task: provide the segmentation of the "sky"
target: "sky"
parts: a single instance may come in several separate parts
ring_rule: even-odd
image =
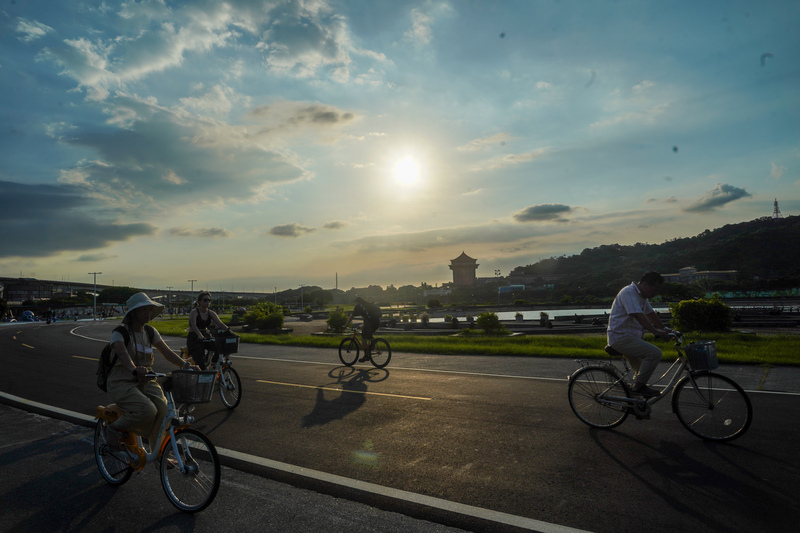
[[[606,244],[657,243],[772,214],[775,198],[784,217],[800,213],[800,1],[450,1],[206,0],[78,1],[52,2],[11,0],[0,7],[0,276],[91,282],[95,271],[98,283],[154,288],[196,289],[272,292],[313,284],[328,289],[452,282],[449,263],[463,252],[478,261],[478,277],[506,275],[516,267]]]

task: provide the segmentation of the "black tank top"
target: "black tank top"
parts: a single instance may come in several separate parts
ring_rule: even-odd
[[[207,329],[211,325],[212,321],[210,311],[206,320],[203,320],[201,316],[199,310],[196,318],[196,325],[199,330]]]

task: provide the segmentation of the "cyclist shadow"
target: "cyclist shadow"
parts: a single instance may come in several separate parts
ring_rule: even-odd
[[[317,389],[316,400],[314,407],[311,412],[302,418],[302,427],[307,428],[324,425],[334,421],[339,420],[356,411],[366,403],[367,381],[375,381],[375,370],[359,370],[353,369],[347,377],[341,371],[335,384],[340,386],[340,393],[338,397],[328,400],[325,396],[325,389],[330,386],[322,386]]]

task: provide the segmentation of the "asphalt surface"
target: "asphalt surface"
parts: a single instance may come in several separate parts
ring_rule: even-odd
[[[242,530],[301,531],[577,531],[565,527],[452,502],[268,460],[217,446],[224,463],[221,488],[213,506],[201,513],[187,516],[171,507],[161,489],[158,473],[151,465],[120,488],[109,487],[99,476],[93,459],[91,430],[83,426],[92,422],[88,416],[3,395],[2,400],[25,410],[0,405],[0,466],[0,521],[3,531],[164,531],[190,529],[198,531],[236,527]],[[766,372],[758,366],[723,370],[748,390],[800,391],[800,369],[785,367]],[[696,488],[693,478],[678,479],[685,475],[719,477],[719,473],[698,464],[676,473],[653,464],[666,485],[680,483]],[[734,446],[723,456],[722,449],[693,446],[686,452],[662,447],[657,454],[685,460],[709,451],[727,461],[744,450]],[[797,468],[794,463],[786,463],[786,472],[758,473],[765,477],[793,476]],[[630,438],[599,439],[592,437],[602,449],[614,441],[614,446],[626,445]],[[748,501],[747,494],[736,494],[747,485],[732,477],[728,480],[737,488],[730,496]],[[574,362],[564,361],[564,367],[551,369],[554,375],[564,377],[574,369]],[[662,493],[666,503],[682,501],[679,496]],[[785,523],[771,518],[772,531],[780,531]],[[612,461],[611,467],[626,473],[627,468]],[[611,500],[608,513],[618,512]],[[708,493],[712,486],[699,488]]]

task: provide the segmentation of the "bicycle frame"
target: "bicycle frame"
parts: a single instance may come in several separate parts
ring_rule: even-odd
[[[673,391],[678,382],[682,379],[685,372],[694,390],[698,393],[698,397],[702,397],[698,388],[688,361],[682,350],[683,336],[676,336],[674,344],[678,357],[665,372],[655,383],[659,382],[672,373],[671,377],[660,394],[650,398],[636,398],[607,395],[607,392],[624,380],[632,370],[624,357],[620,357],[625,371],[621,371],[613,362],[602,361],[598,363],[612,368],[619,378],[611,386],[597,396],[597,400],[608,405],[634,407],[639,408],[641,416],[649,414],[652,406],[660,401]],[[590,360],[579,360],[578,362],[583,366],[597,365],[598,361]]]
[[[132,468],[137,471],[143,469],[146,464],[154,461],[162,456],[167,443],[165,435],[169,434],[169,439],[181,473],[185,474],[187,470],[178,449],[175,435],[176,431],[188,427],[195,419],[187,414],[182,414],[175,407],[174,399],[171,391],[164,391],[167,402],[167,412],[161,424],[159,431],[159,439],[149,452],[144,452],[142,437],[138,434],[135,438],[137,449],[136,454],[127,447],[124,452]],[[107,425],[116,420],[121,409],[117,408],[118,410],[111,413],[99,412],[97,418],[103,419]],[[148,376],[159,378],[168,376],[165,374],[155,373]]]

